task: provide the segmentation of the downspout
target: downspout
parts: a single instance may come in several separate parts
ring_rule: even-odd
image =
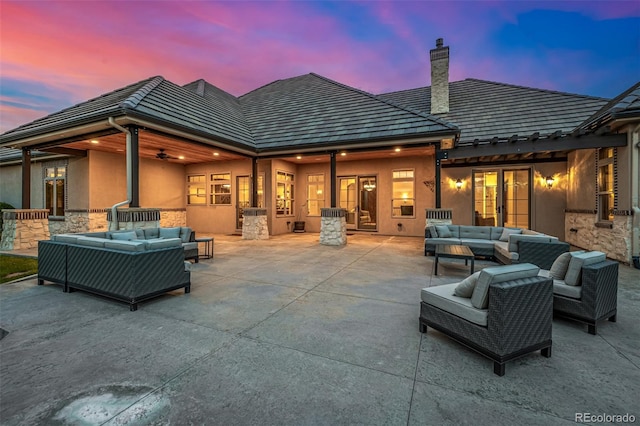
[[[633,266],[637,269],[640,269],[640,191],[640,183],[636,174],[636,179],[632,179],[631,183],[632,187],[632,209],[633,213],[631,250]],[[632,175],[639,172],[640,164],[640,124],[633,129],[631,134],[632,154],[632,158],[631,171]]]
[[[117,212],[117,208],[131,203],[132,193],[132,178],[131,155],[131,132],[123,126],[121,126],[114,121],[113,117],[109,117],[108,121],[111,126],[126,134],[126,162],[127,184],[127,200],[114,204],[111,208],[112,220],[109,226],[109,231],[118,230],[119,226]]]

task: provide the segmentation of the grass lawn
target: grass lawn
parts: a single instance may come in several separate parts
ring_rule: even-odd
[[[0,284],[14,280],[23,277],[37,273],[37,268],[38,264],[37,259],[24,257],[4,255],[0,255]]]

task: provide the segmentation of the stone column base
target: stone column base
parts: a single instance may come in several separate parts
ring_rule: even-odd
[[[48,217],[49,211],[46,209],[7,209],[2,212],[3,223],[2,238],[0,242],[0,250],[13,250],[37,248],[39,240],[46,240],[50,238],[48,222]]]
[[[336,246],[347,245],[346,213],[346,210],[341,208],[321,208],[321,221],[320,244],[325,245]]]
[[[245,208],[243,212],[242,240],[264,240],[269,239],[269,234],[266,209],[262,208]]]

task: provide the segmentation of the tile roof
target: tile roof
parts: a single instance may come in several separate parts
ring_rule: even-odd
[[[320,146],[346,142],[352,143],[367,142],[371,140],[425,136],[430,133],[434,135],[452,134],[458,132],[457,128],[437,118],[424,113],[409,110],[364,92],[312,73],[284,80],[279,80],[243,95],[239,99],[245,116],[251,127],[257,149],[261,151],[284,147],[299,147]]]
[[[612,120],[620,118],[627,118],[629,117],[640,118],[640,82],[638,82],[606,104],[599,110],[579,125],[577,129],[594,130]]]
[[[475,79],[467,79],[450,83],[450,113],[438,114],[440,118],[456,125],[461,129],[459,146],[472,144],[474,139],[489,140],[495,137],[508,138],[515,134],[525,137],[539,131],[541,135],[550,134],[556,131],[570,132],[587,117],[607,103],[607,99],[518,86]],[[413,89],[383,94],[377,96],[417,111],[430,112],[431,86]]]
[[[0,143],[6,143],[75,126],[124,115],[162,124],[259,152],[295,147],[322,147],[345,142],[356,144],[376,140],[431,136],[453,135],[458,131],[456,127],[440,119],[421,112],[412,111],[367,93],[314,74],[276,81],[237,98],[201,79],[180,87],[158,75],[44,117],[0,135]]]

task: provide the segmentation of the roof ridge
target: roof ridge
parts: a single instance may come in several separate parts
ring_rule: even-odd
[[[355,88],[320,75],[315,73],[310,73],[310,75],[317,77],[335,85],[339,86],[364,95],[393,107],[410,113],[421,117],[429,119],[452,130],[458,131],[460,129],[455,125],[430,114],[424,113],[398,104],[392,101],[387,100],[360,89]]]
[[[240,100],[244,97],[252,93],[282,81],[282,79],[278,79],[263,85],[237,97],[238,100]],[[300,77],[305,75],[307,74],[305,74],[294,77],[289,78],[285,79],[287,80]]]
[[[552,93],[569,96],[579,97],[591,99],[610,100],[610,98],[599,97],[595,96],[573,93],[563,91],[548,89],[539,88],[509,83],[499,82],[474,78],[467,78],[460,81],[473,81],[492,84],[501,86],[518,88],[530,90],[539,92]]]
[[[166,80],[161,76],[156,76],[149,79],[148,83],[147,83],[126,99],[120,104],[123,108],[128,109],[134,109],[142,100],[146,96],[152,91],[161,83]]]

